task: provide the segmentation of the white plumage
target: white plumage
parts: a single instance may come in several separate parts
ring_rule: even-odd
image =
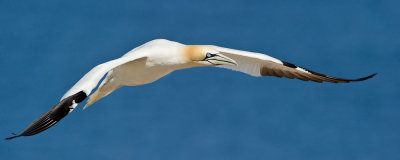
[[[158,39],[146,43],[128,52],[120,58],[106,62],[95,67],[82,77],[71,89],[67,91],[58,104],[51,109],[36,120],[18,135],[7,138],[10,139],[22,136],[30,136],[41,132],[51,127],[72,111],[74,110],[76,106],[86,98],[98,84],[101,79],[107,74],[107,75],[98,88],[90,97],[85,108],[115,90],[123,86],[133,86],[145,84],[153,82],[175,70],[194,67],[209,66],[215,66],[243,72],[253,76],[275,76],[280,77],[295,78],[307,81],[324,82],[343,83],[366,80],[374,76],[375,74],[363,78],[355,79],[345,79],[328,76],[282,61],[264,54],[237,50],[210,45],[185,45],[180,43],[162,39]]]

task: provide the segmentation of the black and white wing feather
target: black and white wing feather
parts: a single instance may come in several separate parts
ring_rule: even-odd
[[[362,78],[354,79],[346,79],[329,76],[306,69],[284,61],[282,61],[264,54],[244,51],[226,48],[215,46],[210,46],[226,56],[235,60],[239,64],[236,66],[227,66],[229,65],[217,66],[220,67],[225,68],[242,72],[255,76],[267,76],[286,77],[291,79],[296,78],[305,81],[312,81],[322,83],[322,82],[341,83],[346,83],[354,81],[362,81],[371,78],[376,75],[376,73]]]
[[[58,122],[64,117],[70,113],[78,103],[82,102],[87,96],[83,91],[77,93],[62,100],[56,105],[33,122],[24,130],[18,135],[6,138],[7,140],[22,136],[29,136],[34,135],[43,131],[49,128]]]
[[[6,138],[7,140],[22,136],[29,136],[37,134],[53,126],[54,125],[67,115],[74,110],[76,106],[86,98],[97,85],[103,76],[108,72],[114,68],[128,62],[143,58],[145,58],[141,52],[133,54],[128,54],[120,58],[98,65],[82,77],[61,99],[60,102],[33,122],[24,130],[20,134],[10,137]]]

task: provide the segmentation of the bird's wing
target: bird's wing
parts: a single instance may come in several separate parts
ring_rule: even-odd
[[[346,83],[354,81],[362,81],[371,78],[376,75],[376,73],[362,78],[354,79],[346,79],[329,76],[306,69],[295,65],[269,56],[264,54],[244,51],[232,49],[216,46],[210,46],[217,50],[222,54],[228,57],[233,59],[237,62],[237,66],[224,65],[219,67],[225,68],[246,73],[255,76],[267,76],[286,77],[291,79],[296,78],[305,81],[325,82],[340,83]]]
[[[34,135],[43,131],[49,128],[58,122],[67,115],[74,110],[75,107],[86,98],[97,85],[103,76],[108,72],[114,68],[121,65],[131,61],[138,60],[146,57],[141,53],[137,53],[133,54],[130,54],[114,60],[112,60],[96,66],[87,73],[61,98],[60,102],[33,122],[24,130],[19,134],[5,139],[11,139],[22,136],[29,136]]]

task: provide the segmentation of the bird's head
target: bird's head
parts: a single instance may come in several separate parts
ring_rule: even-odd
[[[196,45],[188,45],[190,46],[185,46],[185,56],[188,60],[190,62],[197,66],[207,66],[226,65],[237,65],[237,63],[232,59],[222,54],[218,51],[208,46]]]

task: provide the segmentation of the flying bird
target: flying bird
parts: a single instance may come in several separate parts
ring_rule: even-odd
[[[163,39],[155,39],[135,48],[119,58],[97,65],[87,73],[69,90],[65,93],[60,102],[33,122],[24,130],[19,134],[6,138],[7,140],[22,136],[29,136],[37,134],[53,126],[63,118],[74,110],[78,104],[82,102],[90,95],[85,106],[84,109],[100,99],[106,96],[115,90],[123,86],[134,86],[141,85],[153,82],[170,73],[176,70],[195,67],[212,66],[220,67],[242,72],[254,76],[267,76],[286,77],[292,79],[294,78],[306,81],[340,83],[346,83],[356,81],[362,81],[373,77],[377,73],[358,79],[348,79],[338,78],[321,74],[269,56],[264,54],[225,48],[212,45],[186,45],[176,42]],[[106,74],[106,76],[94,93],[89,95],[95,89],[99,82]]]

